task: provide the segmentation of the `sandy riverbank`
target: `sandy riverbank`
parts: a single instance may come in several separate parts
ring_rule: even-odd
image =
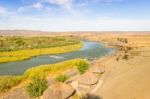
[[[137,51],[131,51],[133,52],[130,58],[127,60],[122,59],[118,61],[116,60],[117,56],[112,56],[104,57],[93,62],[92,61],[93,64],[91,65],[96,65],[101,66],[101,64],[104,64],[106,69],[104,74],[102,76],[103,83],[98,89],[95,93],[96,95],[100,97],[100,99],[150,99],[150,52],[150,35],[148,32],[147,34],[141,33],[114,33],[94,34],[90,33],[88,34],[84,34],[79,37],[84,38],[85,38],[89,40],[101,42],[107,42],[104,44],[113,45],[113,43],[116,43],[119,38],[124,38],[128,40],[128,46],[130,47],[137,48],[138,51],[141,51],[141,54],[137,53],[135,52]]]
[[[106,57],[102,59],[98,60],[94,63],[98,64],[100,63],[105,64],[106,72],[103,74],[102,79],[104,82],[100,88],[94,93],[99,96],[103,99],[150,99],[150,61],[150,49],[148,46],[147,48],[143,48],[140,50],[143,52],[139,55],[129,59],[130,60],[124,60],[122,59],[118,61],[116,60],[116,56]]]

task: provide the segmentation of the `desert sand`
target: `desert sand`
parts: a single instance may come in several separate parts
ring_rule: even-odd
[[[150,33],[111,33],[107,33],[103,34],[93,34],[83,35],[81,36],[90,40],[95,41],[106,42],[106,44],[113,43],[111,42],[116,42],[117,38],[127,38],[128,40],[128,45],[134,48],[136,48],[136,50],[132,50],[132,52],[136,52],[138,49],[139,54],[131,55],[131,56],[128,60],[122,59],[121,58],[118,62],[117,59],[116,61],[117,55],[113,55],[108,57],[100,58],[102,59],[97,59],[95,63],[94,61],[94,65],[99,65],[104,64],[106,69],[104,74],[102,76],[103,83],[97,90],[94,94],[100,97],[100,99],[150,99]]]
[[[127,60],[121,60],[117,61],[115,55],[112,59],[112,57],[106,60],[105,63],[106,72],[103,74],[102,79],[104,82],[100,88],[94,93],[99,96],[103,99],[150,99],[150,48],[148,47],[146,48],[142,48],[141,51],[142,51],[140,55],[136,56],[133,57]]]

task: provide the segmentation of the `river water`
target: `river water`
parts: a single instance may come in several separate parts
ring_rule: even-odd
[[[114,51],[114,49],[105,47],[102,43],[93,42],[87,41],[86,42],[85,40],[84,45],[80,50],[72,52],[60,54],[50,55],[45,55],[33,57],[29,59],[20,61],[11,62],[5,63],[1,63],[0,66],[0,75],[19,75],[23,74],[26,70],[32,67],[45,64],[50,64],[59,62],[72,59],[79,58],[87,58],[89,60],[107,55]]]

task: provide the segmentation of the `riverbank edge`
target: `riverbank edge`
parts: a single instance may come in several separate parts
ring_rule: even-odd
[[[105,72],[103,73],[100,79],[103,81],[103,84],[102,83],[94,93],[91,93],[96,96],[101,97],[100,93],[96,92],[101,89],[101,86],[103,86],[104,83],[108,82],[105,80],[109,77],[106,76],[110,70],[107,70],[109,68],[111,65],[110,61],[113,60],[118,61],[117,59],[119,54],[120,55],[122,52],[118,50],[120,49],[116,48],[118,47],[114,45],[115,46],[110,46],[109,44],[110,42],[97,41],[99,42],[103,42],[103,44],[107,47],[115,49],[115,51],[114,52],[110,54],[99,58],[91,62],[94,64],[95,62],[95,64],[99,63],[104,65],[104,67],[107,68],[106,70],[105,68]],[[143,52],[145,49],[146,48],[150,48],[150,46],[143,46],[139,47],[131,47],[133,48],[129,51],[134,51],[132,52],[139,50],[141,51],[139,52]],[[130,60],[131,59],[132,60],[134,58],[140,57],[143,55],[139,54],[141,55],[136,55],[126,60]],[[107,63],[107,65],[104,64],[106,63],[109,62],[110,63],[109,67]],[[119,61],[123,61],[126,59],[120,59]]]
[[[7,82],[2,84],[6,85],[4,84],[8,85],[5,83],[8,83],[8,81],[15,81],[15,85],[11,86],[7,91],[1,92],[0,93],[0,99],[1,99],[1,96],[6,95],[6,94],[11,92],[13,91],[19,87],[25,87],[33,78],[46,79],[47,76],[52,76],[50,77],[54,78],[62,74],[66,71],[70,69],[77,69],[77,64],[81,62],[86,62],[88,65],[88,61],[85,59],[76,58],[76,59],[67,60],[65,61],[53,64],[48,64],[42,65],[36,66],[38,67],[31,68],[25,71],[23,75],[14,76],[8,75],[9,76],[5,75],[7,76],[1,76],[0,79],[4,79],[2,81],[7,80],[5,81]],[[45,72],[44,70],[46,69],[47,71],[49,67],[49,71]],[[44,73],[48,75],[46,75],[44,77]],[[53,67],[54,67],[55,65],[55,68],[50,68]],[[49,74],[46,73],[49,72]],[[0,83],[1,85],[1,82]]]
[[[117,46],[110,46],[109,43],[111,42],[108,42],[104,41],[106,42],[102,41],[95,41],[93,42],[101,43],[107,48],[111,48],[115,50],[111,52],[106,55],[103,56],[95,59],[96,60],[93,60],[89,63],[95,63],[96,61],[105,59],[106,60],[110,58],[116,57],[117,54],[119,54],[119,52],[117,48]],[[102,63],[103,63],[103,62],[102,61]]]

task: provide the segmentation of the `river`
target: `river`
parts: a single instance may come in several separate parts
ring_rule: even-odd
[[[32,67],[45,64],[50,64],[59,62],[72,59],[79,58],[88,58],[86,59],[90,60],[104,56],[110,54],[115,49],[105,47],[102,43],[92,42],[88,41],[84,41],[84,45],[80,50],[72,52],[60,54],[52,55],[44,55],[33,57],[29,59],[20,61],[11,62],[5,63],[1,63],[0,66],[0,75],[19,75],[23,74],[26,70]]]

